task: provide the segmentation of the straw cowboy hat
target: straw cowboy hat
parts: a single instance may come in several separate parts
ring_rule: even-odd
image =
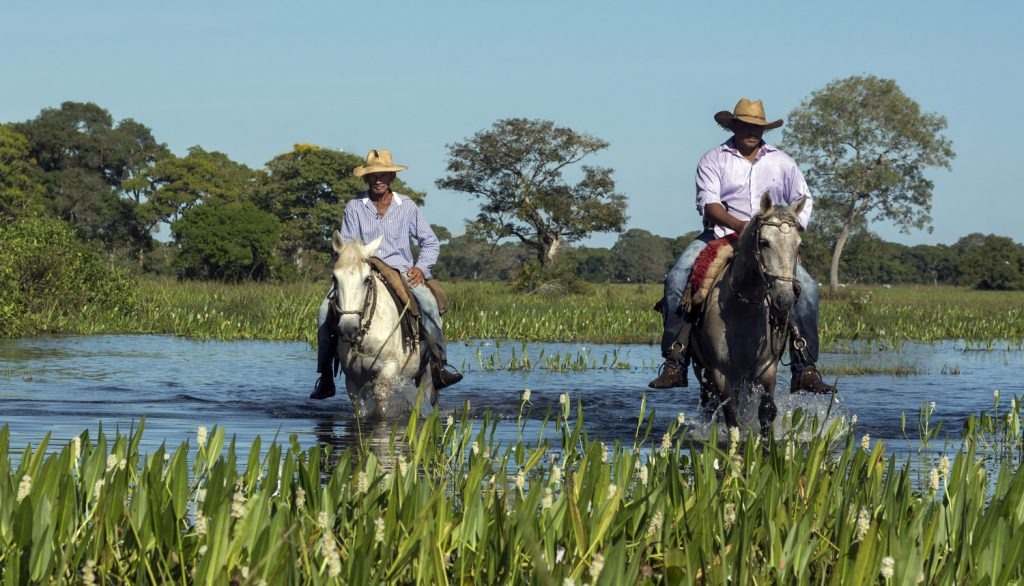
[[[353,171],[353,175],[357,177],[361,177],[367,174],[375,173],[396,172],[405,170],[409,167],[393,164],[391,151],[374,149],[369,152],[366,157],[365,164],[357,167]]]
[[[767,122],[764,108],[761,100],[756,100],[752,101],[744,98],[739,100],[736,105],[733,112],[723,111],[718,112],[714,116],[715,121],[724,128],[728,130],[732,130],[732,125],[735,121],[739,121],[754,125],[760,126],[765,130],[770,130],[783,126],[783,120],[779,119],[772,122]]]

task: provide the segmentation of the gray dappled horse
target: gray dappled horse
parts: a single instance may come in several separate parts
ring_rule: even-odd
[[[357,416],[390,418],[407,415],[415,404],[417,386],[423,384],[423,395],[432,405],[436,404],[437,396],[428,370],[427,345],[415,340],[404,340],[400,323],[402,311],[392,299],[383,280],[372,270],[368,261],[380,245],[382,236],[364,246],[358,239],[344,245],[339,232],[334,231],[331,244],[338,255],[333,271],[335,295],[331,300],[329,319],[335,318],[339,340],[337,358],[345,377],[346,388]]]
[[[758,418],[762,433],[766,435],[777,413],[774,397],[778,363],[786,344],[791,309],[796,301],[795,276],[800,235],[798,217],[805,203],[804,197],[788,206],[775,206],[766,192],[761,198],[759,210],[739,236],[732,261],[708,294],[691,335],[690,347],[696,375],[701,385],[701,407],[706,410],[721,409],[728,427],[737,427],[740,398],[756,398],[759,393]]]

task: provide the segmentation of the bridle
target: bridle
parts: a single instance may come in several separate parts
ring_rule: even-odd
[[[754,297],[748,297],[739,292],[733,282],[733,270],[729,271],[729,286],[734,296],[744,303],[755,304],[768,307],[767,325],[772,356],[781,357],[784,347],[784,341],[789,334],[790,322],[789,310],[783,313],[776,311],[771,294],[773,286],[777,281],[791,283],[794,288],[798,287],[796,280],[796,263],[791,275],[784,275],[771,272],[765,264],[760,245],[761,233],[762,228],[766,226],[777,227],[783,234],[788,234],[790,230],[796,230],[798,225],[795,220],[783,219],[762,220],[758,215],[755,219],[756,223],[753,228],[755,232],[754,255],[759,276],[763,285],[763,293]],[[803,337],[798,340],[806,345]],[[771,362],[765,365],[766,370]]]
[[[360,326],[356,334],[352,339],[346,340],[355,346],[360,346],[370,328],[377,301],[377,288],[371,279],[381,279],[375,271],[371,271],[369,276],[365,281],[367,290],[363,305],[360,309],[343,309],[340,305],[337,282],[335,281],[329,303],[331,308],[338,317],[339,323],[334,324],[337,329],[342,317],[346,315],[354,315],[358,317]]]
[[[748,297],[738,292],[733,283],[733,275],[730,270],[730,288],[735,296],[745,303],[770,304],[771,298],[771,290],[776,281],[796,283],[795,266],[793,274],[783,275],[769,271],[765,264],[760,245],[761,231],[763,227],[768,226],[777,227],[782,233],[787,234],[792,230],[796,230],[798,225],[795,220],[781,219],[763,220],[758,216],[754,227],[755,235],[754,252],[758,273],[764,286],[764,293],[756,297]]]

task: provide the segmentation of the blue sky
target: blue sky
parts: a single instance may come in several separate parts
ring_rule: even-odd
[[[444,172],[446,147],[506,117],[543,118],[610,141],[611,147],[589,162],[614,168],[618,189],[629,198],[629,226],[672,237],[699,227],[694,207],[693,171],[700,154],[727,137],[712,121],[713,112],[731,108],[740,97],[764,99],[769,117],[784,117],[811,93],[837,78],[865,74],[894,79],[926,111],[945,115],[956,158],[951,172],[934,169],[933,233],[914,231],[907,236],[884,224],[871,224],[884,238],[908,244],[951,243],[971,232],[993,233],[1024,242],[1024,198],[1017,173],[1024,165],[1018,141],[1023,138],[1024,36],[1019,30],[1024,4],[1012,2],[887,2],[726,4],[706,2],[537,1],[245,2],[180,0],[176,2],[6,2],[0,9],[5,34],[0,35],[0,121],[23,121],[66,100],[96,102],[118,119],[132,118],[146,125],[179,156],[194,144],[257,168],[296,143],[311,143],[364,155],[369,148],[390,148],[398,162],[411,167],[402,178],[428,193],[427,218],[458,233],[477,210],[477,200],[433,186]],[[610,247],[616,235],[597,235],[586,244]]]

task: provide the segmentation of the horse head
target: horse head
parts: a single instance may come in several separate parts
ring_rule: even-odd
[[[332,276],[335,295],[332,302],[335,313],[339,316],[338,327],[341,340],[351,343],[357,343],[369,327],[369,321],[372,316],[376,289],[373,283],[373,277],[368,260],[376,251],[382,242],[383,235],[365,245],[357,239],[345,244],[338,231],[334,231],[332,238],[332,247],[338,256],[334,266]]]
[[[774,205],[769,193],[765,192],[762,196],[759,210],[740,237],[740,249],[751,252],[773,312],[779,314],[788,313],[796,299],[796,293],[794,288],[799,246],[801,242],[798,217],[806,202],[806,198],[801,198],[788,206]]]

